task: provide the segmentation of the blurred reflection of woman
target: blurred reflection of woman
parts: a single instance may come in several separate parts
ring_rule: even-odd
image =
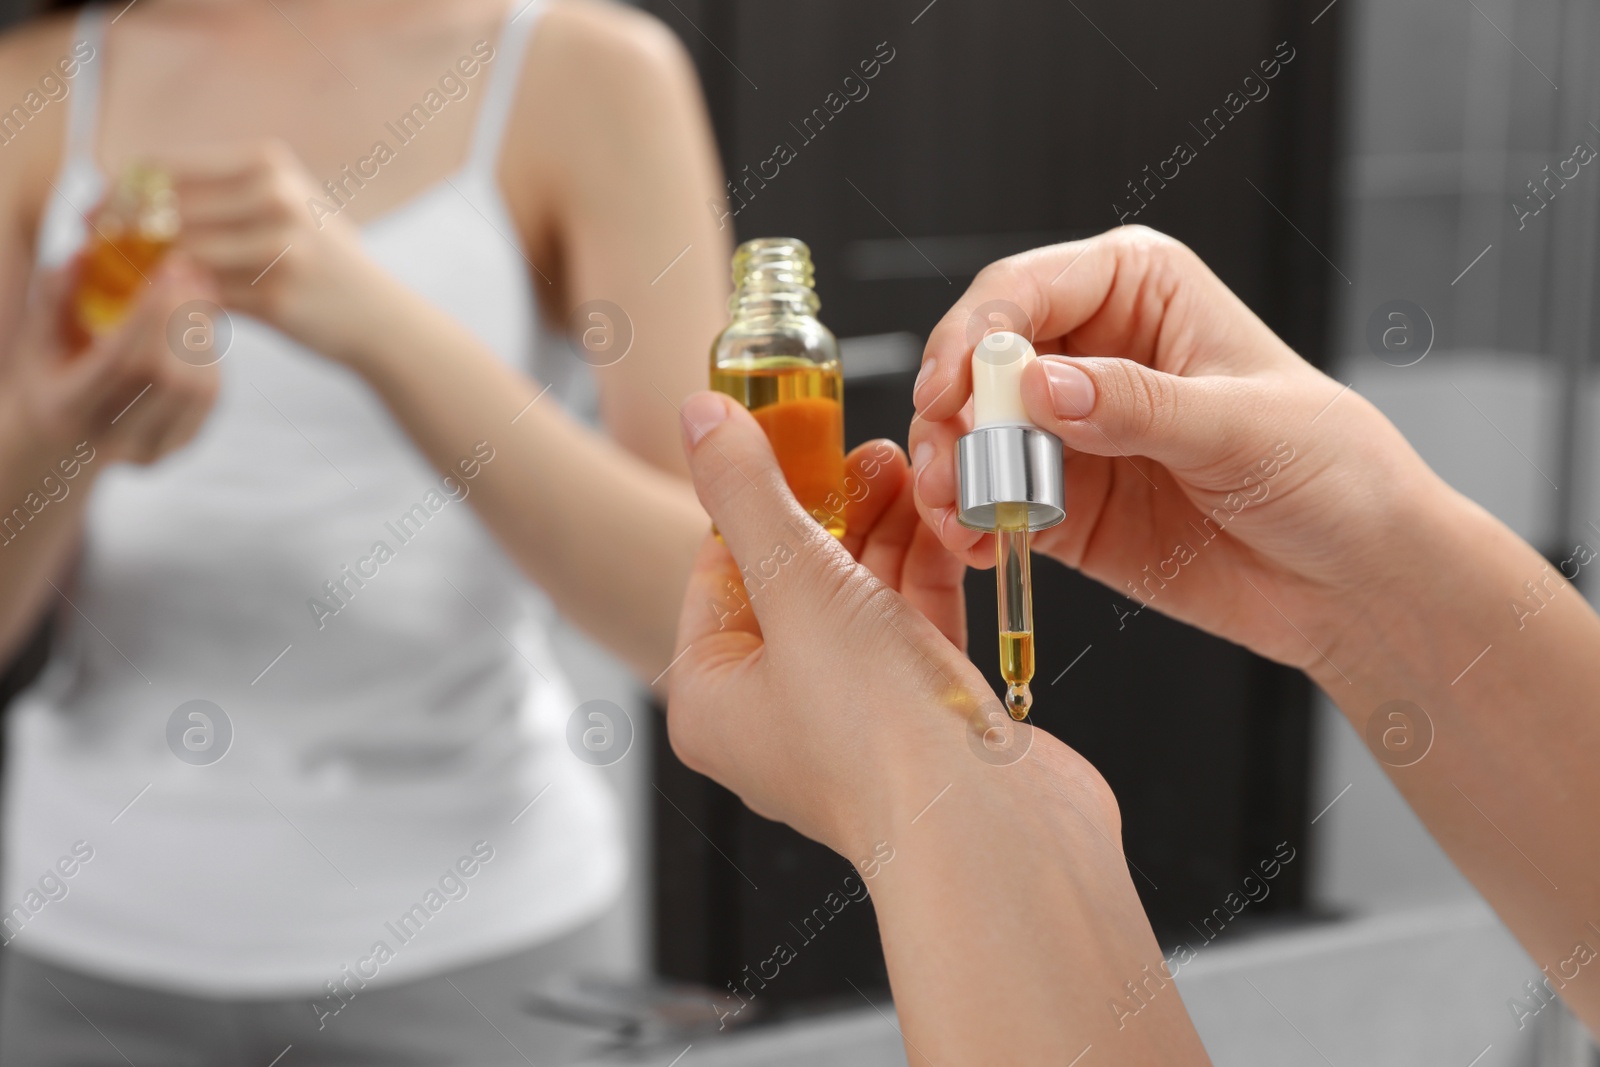
[[[612,926],[599,920],[626,878],[618,815],[607,787],[564,741],[577,702],[546,639],[560,613],[651,680],[667,668],[683,580],[706,521],[682,476],[676,403],[703,382],[703,346],[719,325],[727,244],[706,204],[721,182],[692,70],[666,29],[624,8],[586,3],[399,0],[149,0],[39,18],[0,41],[0,102],[22,101],[0,144],[0,650],[13,653],[51,612],[59,621],[46,671],[11,710],[6,777],[0,1060],[10,1064],[267,1063],[293,1044],[285,1064],[559,1062],[573,1040],[522,1018],[518,997],[544,974],[605,958]],[[75,357],[61,334],[72,257],[110,177],[132,160],[155,160],[175,176],[184,236],[121,329]],[[200,368],[174,341],[194,319],[198,299],[230,309],[232,343],[220,363]]]

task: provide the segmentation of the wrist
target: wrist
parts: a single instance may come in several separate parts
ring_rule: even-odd
[[[20,476],[32,478],[36,470],[41,472],[52,465],[58,457],[71,453],[75,442],[69,433],[62,433],[38,420],[14,388],[0,392],[0,465]]]
[[[374,262],[363,256],[338,271],[346,280],[344,285],[319,287],[318,294],[301,315],[301,320],[290,332],[325,357],[364,376],[380,362],[392,345],[388,336],[396,325],[404,320],[416,299],[395,279]]]
[[[106,465],[105,453],[86,437],[46,433],[23,414],[13,394],[5,394],[0,403],[0,494],[0,514],[20,505],[35,515],[44,505],[36,501],[65,499],[72,488],[86,488],[97,480],[100,469]]]
[[[1483,586],[1494,569],[1514,564],[1497,549],[1521,547],[1535,563],[1538,557],[1488,513],[1428,471],[1429,480],[1393,486],[1389,494],[1394,502],[1376,531],[1364,561],[1353,561],[1361,589],[1335,608],[1340,621],[1323,658],[1308,671],[1313,681],[1343,706],[1353,696],[1381,700],[1414,697],[1412,679],[1434,678],[1443,672],[1445,684],[1472,656],[1465,649],[1481,650],[1486,625],[1492,625],[1503,600],[1484,595]]]

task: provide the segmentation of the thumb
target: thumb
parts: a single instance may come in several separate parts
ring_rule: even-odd
[[[1127,358],[1043,356],[1024,372],[1022,390],[1028,416],[1077,452],[1106,456],[1144,456],[1180,472],[1194,472],[1226,464],[1235,458],[1256,414],[1243,394],[1242,380],[1223,376],[1183,377],[1159,371]]]
[[[731,398],[715,391],[692,394],[681,408],[684,440],[696,493],[736,563],[763,634],[770,639],[808,619],[815,621],[843,580],[855,569],[848,552],[802,508],[789,488],[764,432],[749,412]]]

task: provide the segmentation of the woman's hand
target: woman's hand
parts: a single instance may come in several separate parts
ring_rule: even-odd
[[[985,546],[954,523],[953,442],[968,427],[969,355],[994,309],[1031,320],[1034,344],[1048,355],[1023,375],[1028,415],[1066,443],[1067,520],[1036,538],[1037,547],[1147,604],[1283,662],[1303,667],[1337,703],[1445,851],[1545,969],[1567,966],[1575,942],[1592,935],[1592,903],[1600,893],[1600,852],[1575,847],[1600,804],[1600,718],[1595,712],[1600,682],[1600,618],[1555,567],[1480,507],[1448,488],[1374,407],[1309,366],[1285,346],[1186,248],[1146,229],[1131,228],[1002,260],[985,271],[929,339],[911,439],[922,515],[950,547],[981,554]],[[1600,1032],[1600,985],[1571,983],[1560,993],[1594,1032]]]
[[[153,463],[189,442],[206,418],[218,390],[217,367],[191,365],[173,348],[169,328],[179,307],[192,300],[214,300],[216,293],[204,275],[174,253],[156,270],[117,328],[82,347],[82,332],[72,320],[77,266],[37,273],[0,364],[0,500],[7,501],[7,523],[0,536],[0,657],[13,654],[39,621],[65,575],[78,543],[89,487],[113,462]]]
[[[910,435],[919,510],[945,545],[979,566],[993,563],[992,540],[956,524],[955,442],[971,425],[969,356],[998,311],[999,323],[1030,336],[1043,359],[1023,377],[1029,417],[1066,443],[1066,521],[1034,536],[1035,547],[1125,595],[1285,663],[1316,671],[1330,666],[1343,632],[1367,600],[1391,594],[1416,560],[1393,540],[1407,529],[1407,515],[1448,491],[1380,412],[1291,352],[1186,246],[1142,227],[1124,227],[1090,239],[1026,252],[988,267],[930,335],[915,396],[918,413]]]
[[[685,436],[697,492],[727,543],[707,538],[693,572],[680,626],[681,658],[671,670],[668,722],[672,744],[686,764],[719,780],[759,813],[781,820],[852,859],[872,896],[909,1063],[1069,1063],[1091,1044],[1102,1062],[1196,1065],[1208,1062],[1175,990],[1160,995],[1129,1026],[1105,1005],[1130,981],[1158,971],[1163,959],[1127,871],[1115,801],[1100,776],[1059,740],[1010,721],[976,669],[958,651],[962,567],[913,514],[905,463],[893,446],[874,442],[851,453],[856,482],[845,543],[835,542],[796,503],[754,418],[725,396],[699,392],[683,405]],[[1001,755],[985,750],[986,710],[1031,741]]]
[[[683,407],[686,444],[697,492],[724,540],[708,535],[695,562],[679,624],[680,657],[670,674],[668,722],[674,749],[687,765],[726,784],[757,812],[782,821],[852,858],[869,852],[876,826],[896,809],[901,777],[931,735],[959,736],[962,711],[991,696],[982,677],[960,651],[965,637],[961,562],[945,550],[917,518],[910,496],[908,464],[896,446],[884,440],[862,445],[847,458],[847,536],[841,544],[794,501],[759,425],[740,405],[718,393],[697,393]]]
[[[274,139],[211,146],[157,160],[171,175],[177,192],[182,226],[178,246],[215,276],[223,305],[258,318],[328,358],[345,361],[361,342],[361,311],[377,299],[391,298],[396,283],[364,252],[358,228],[344,215],[313,210],[313,201],[324,205],[328,198],[288,146]]]
[[[190,441],[204,420],[218,391],[216,366],[195,366],[174,354],[169,339],[169,319],[179,306],[191,300],[215,299],[216,291],[205,276],[179,254],[168,256],[118,328],[79,351],[67,328],[76,273],[71,267],[38,276],[7,363],[1,396],[11,409],[5,424],[16,432],[9,449],[20,462],[51,464],[70,455],[79,443],[89,441],[96,453],[95,472],[112,462],[152,463]]]

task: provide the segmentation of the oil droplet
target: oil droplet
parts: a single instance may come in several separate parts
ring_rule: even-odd
[[[1030,689],[1027,682],[1008,685],[1005,699],[1005,705],[1012,718],[1017,721],[1026,720],[1033,701]]]

